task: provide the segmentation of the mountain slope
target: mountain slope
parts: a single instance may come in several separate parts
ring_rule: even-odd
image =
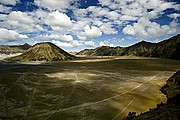
[[[26,50],[30,48],[32,46],[26,43],[22,45],[18,45],[8,46],[11,48],[18,48],[22,50]]]
[[[135,44],[129,47],[126,47],[124,51],[123,50],[123,55],[139,56],[142,56],[147,57],[151,56],[152,51],[154,50],[154,45],[156,44],[152,43],[143,41],[140,42]]]
[[[0,54],[10,54],[17,53],[21,53],[30,48],[31,46],[29,44],[25,43],[24,45],[16,45],[10,46],[0,45]]]
[[[167,40],[165,40],[156,44],[155,43],[155,48],[153,52],[152,53],[153,57],[157,57],[168,58],[176,59],[180,59],[180,34],[178,35],[173,37]]]
[[[169,58],[172,59],[180,59],[180,35],[178,35],[166,40],[162,41],[158,43],[152,43],[143,41],[135,44],[131,46],[122,48],[123,47],[112,47],[104,46],[93,49],[88,50],[88,49],[83,50],[76,54],[76,55],[80,55],[103,56],[136,56],[153,57]]]
[[[97,56],[112,56],[117,55],[115,56],[120,55],[122,55],[122,52],[124,48],[120,47],[112,47],[106,46],[102,46],[100,47],[99,47],[95,49],[86,49],[81,51],[76,54],[77,55],[82,55]]]
[[[30,48],[22,54],[18,56],[7,59],[5,60],[12,61],[60,61],[73,59],[76,57],[72,55],[71,55],[55,45],[49,42],[45,42],[43,43],[38,43]]]
[[[147,112],[141,114],[137,116],[135,112],[130,112],[127,117],[126,117],[122,120],[179,120],[180,118],[180,85],[180,70],[179,70],[172,76],[168,79],[166,85],[164,85],[161,89],[162,93],[164,93],[166,95],[167,99],[167,103],[164,103],[158,104],[156,108],[152,109],[151,109]]]

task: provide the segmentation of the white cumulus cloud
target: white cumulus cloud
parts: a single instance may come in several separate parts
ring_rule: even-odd
[[[100,28],[101,31],[106,34],[115,34],[119,32],[115,29],[111,27],[113,26],[107,24],[103,24]]]
[[[100,41],[99,46],[106,46],[104,42],[102,41]]]
[[[50,39],[58,40],[69,41],[73,41],[73,37],[70,35],[65,35],[53,34],[47,35],[49,34],[44,34],[46,35],[42,35],[36,36],[37,39],[46,40],[52,40]]]
[[[180,17],[180,13],[175,13],[168,15],[170,18],[176,19]]]
[[[96,44],[92,41],[87,41],[86,43],[85,41],[85,46],[90,47],[94,47],[95,45]]]
[[[128,25],[123,29],[123,33],[126,34],[130,35],[134,35],[138,38],[142,39],[157,38],[161,36],[164,36],[169,34],[173,34],[177,33],[179,29],[178,25],[179,24],[174,21],[167,25],[161,25],[155,22],[151,22],[151,21],[147,19],[142,17],[143,18],[140,18],[137,22],[132,25]]]
[[[77,35],[77,37],[81,40],[86,40],[88,38],[84,35]]]
[[[0,28],[0,41],[6,42],[10,42],[20,39],[25,39],[29,37],[26,35],[20,34],[17,32],[13,30],[3,29],[5,28]]]
[[[80,43],[76,40],[74,40],[70,42],[62,42],[58,40],[52,40],[52,44],[53,43],[60,47],[71,48],[77,47],[83,45]]]
[[[95,27],[96,26],[91,26],[91,27],[88,25],[87,25],[84,27],[85,35],[90,38],[97,37],[101,36],[102,34],[102,33],[99,28]]]
[[[62,38],[61,39],[65,41],[73,41],[73,37],[70,35],[62,35]]]
[[[135,35],[136,33],[134,28],[132,27],[134,26],[128,25],[123,29],[123,33],[126,34],[131,35]]]
[[[52,43],[60,47],[72,48],[74,46],[70,44],[70,43],[58,41],[59,40],[52,40]]]
[[[69,7],[71,2],[73,1],[71,0],[35,0],[35,2],[34,0],[35,4],[39,6],[44,8],[48,8],[50,10],[63,10]]]
[[[111,43],[104,41],[105,42],[101,41],[100,40],[99,46],[106,46],[115,47],[115,45]]]
[[[17,22],[19,24],[33,24],[34,23],[34,19],[25,12],[17,11],[13,11],[8,15],[7,19],[10,21]]]
[[[51,13],[49,13],[49,14],[45,20],[45,23],[50,26],[55,26],[53,27],[57,26],[64,27],[68,27],[72,26],[72,21],[71,23],[70,17],[69,17],[64,13],[62,13],[56,10],[57,11],[55,11]]]
[[[3,16],[3,20],[0,24],[1,24],[1,27],[9,29],[16,29],[16,31],[23,32],[27,32],[31,31],[31,32],[35,30],[34,28],[35,26],[35,22],[34,18],[27,13],[25,12],[17,11],[13,11],[11,12],[7,15],[3,15],[2,18]]]
[[[11,8],[0,4],[0,12],[5,12],[5,13],[10,11],[11,9]]]
[[[0,0],[0,3],[8,5],[16,5],[16,3],[20,2],[20,0]]]

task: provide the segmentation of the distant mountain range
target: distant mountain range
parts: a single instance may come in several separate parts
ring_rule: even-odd
[[[136,116],[136,113],[134,112],[130,112],[127,117],[126,117],[122,120],[179,120],[180,116],[180,83],[180,70],[179,70],[172,76],[168,79],[166,84],[161,88],[161,92],[165,94],[167,98],[167,102],[165,103],[163,103],[157,104],[157,107],[153,109],[150,109],[148,112],[142,113],[141,114]]]
[[[31,61],[60,61],[73,59],[76,57],[66,52],[57,46],[52,43],[48,42],[43,42],[45,43],[38,43],[31,47],[27,50],[22,53],[21,55],[14,57],[5,59],[5,60],[10,61],[24,61],[22,62]]]
[[[131,46],[127,47],[115,47],[103,46],[93,49],[85,49],[75,54],[78,55],[97,56],[133,56],[152,57],[156,57],[172,59],[180,59],[180,34],[177,35],[167,40],[162,41],[158,43],[153,43],[142,41]],[[0,54],[6,54],[23,53],[22,55],[8,59],[5,60],[18,61],[43,61],[41,60],[50,61],[59,61],[63,60],[72,59],[76,57],[72,55],[71,55],[55,45],[51,43],[47,42],[45,43],[39,43],[33,46],[28,45],[30,44],[25,43],[24,45],[20,45],[8,46],[0,45]]]
[[[127,47],[115,47],[103,46],[93,49],[86,49],[79,52],[75,55],[80,55],[97,56],[135,56],[152,57],[168,58],[171,59],[180,59],[180,34],[178,34],[178,35],[171,38],[167,40],[162,41],[158,43],[153,43],[142,41],[131,46]]]
[[[16,45],[10,46],[0,45],[0,54],[10,54],[17,53],[21,53],[30,48],[32,46],[26,43],[22,45]]]

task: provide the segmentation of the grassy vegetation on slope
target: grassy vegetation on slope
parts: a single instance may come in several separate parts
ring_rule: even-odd
[[[16,48],[12,48],[8,46],[0,46],[0,54],[4,54],[17,53],[22,53],[23,51],[23,50]]]
[[[32,46],[26,43],[22,45],[13,45],[8,47],[13,48],[18,48],[22,50],[26,50],[30,48]]]
[[[74,56],[69,54],[55,45],[51,43],[47,42],[43,43],[39,43],[33,46],[26,51],[22,54],[19,56],[18,56],[11,58],[5,60],[12,61],[60,61],[72,59],[76,58]]]
[[[21,53],[30,48],[31,46],[29,44],[25,43],[24,45],[18,45],[10,46],[0,45],[0,54],[6,54],[17,53]]]
[[[153,52],[152,53],[153,57],[169,58],[176,59],[180,59],[180,34],[178,35],[173,37],[167,40],[160,42],[155,45],[155,48]]]
[[[162,87],[161,90],[166,96],[167,98],[167,103],[164,103],[158,104],[156,108],[152,109],[151,109],[147,112],[141,114],[137,116],[135,112],[130,112],[127,117],[126,117],[122,120],[179,120],[180,118],[180,85],[180,70],[173,75],[173,76],[168,79],[167,84]]]
[[[89,49],[91,50],[86,49],[76,54],[79,55],[87,55],[104,56],[135,56],[152,57],[168,58],[173,59],[180,59],[180,35],[177,35],[167,40],[161,41],[163,42],[155,43],[151,43],[143,41],[128,47],[111,47],[105,46],[99,47],[95,49]]]
[[[125,48],[124,52],[123,50],[123,55],[139,56],[147,57],[152,56],[151,54],[154,49],[154,45],[156,45],[154,43],[144,42],[146,41],[142,41],[138,43],[129,47]]]

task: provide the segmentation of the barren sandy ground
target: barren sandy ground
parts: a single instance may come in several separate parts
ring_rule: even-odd
[[[1,108],[0,117],[3,118],[9,118],[28,119],[32,120],[36,119],[45,120],[53,120],[55,119],[64,120],[117,120],[121,119],[131,111],[135,111],[139,113],[146,111],[150,108],[154,108],[157,103],[163,102],[166,100],[164,95],[159,90],[160,88],[173,73],[180,68],[180,61],[172,60],[137,58],[128,58],[114,57],[112,58],[93,58],[89,59],[85,58],[73,61],[49,63],[37,64],[18,64],[0,63],[0,100]]]
[[[97,62],[106,61],[110,61],[114,59],[114,60],[119,59],[159,59],[157,58],[152,58],[144,57],[130,56],[91,56],[77,55],[77,57],[82,57],[80,58],[85,57],[85,59],[74,60],[71,62],[79,62],[83,63],[90,62]]]
[[[14,54],[0,54],[0,60],[2,60],[6,58],[17,56],[23,53],[16,53]]]

